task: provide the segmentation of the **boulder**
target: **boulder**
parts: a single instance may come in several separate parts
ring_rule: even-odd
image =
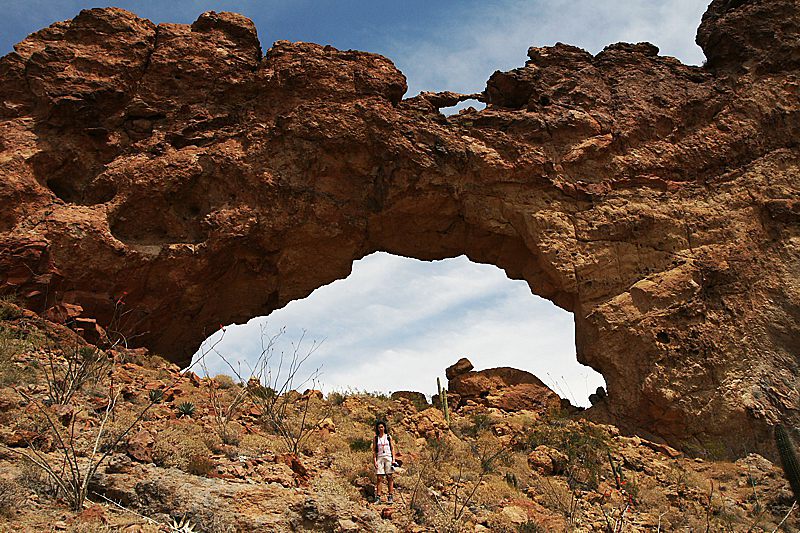
[[[528,372],[508,367],[501,367],[480,371],[470,371],[453,377],[449,382],[449,391],[459,395],[462,402],[472,401],[478,404],[509,411],[529,410],[540,413],[544,413],[553,408],[558,408],[561,404],[560,397],[535,376]]]
[[[527,457],[527,461],[530,468],[542,475],[557,475],[562,473],[566,467],[569,460],[567,456],[561,452],[548,446],[540,445],[535,448]]]
[[[452,380],[455,376],[471,371],[474,367],[470,361],[466,358],[462,358],[454,364],[446,368],[445,372],[448,380]]]

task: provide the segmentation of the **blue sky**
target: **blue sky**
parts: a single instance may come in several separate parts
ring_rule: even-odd
[[[232,361],[245,361],[260,350],[260,323],[272,334],[285,327],[284,339],[297,341],[305,328],[305,341],[325,340],[304,367],[310,371],[322,364],[324,390],[346,389],[435,392],[435,377],[444,377],[444,368],[466,355],[478,369],[509,365],[533,372],[561,394],[584,406],[587,395],[603,383],[601,375],[575,361],[573,316],[532,295],[524,282],[508,280],[500,269],[459,258],[435,262],[422,262],[378,253],[355,263],[351,276],[316,290],[313,294],[247,326],[228,327],[223,342],[217,346]],[[254,20],[264,51],[276,40],[307,41],[379,53],[390,58],[407,77],[410,97],[422,90],[479,93],[492,72],[523,66],[529,46],[549,46],[561,41],[596,53],[610,43],[648,41],[660,47],[661,54],[674,56],[688,64],[700,64],[705,57],[693,41],[707,0],[615,0],[510,0],[445,2],[413,0],[402,2],[362,1],[215,0],[165,1],[123,0],[113,4],[154,22],[191,23],[204,11],[236,11]],[[81,9],[109,5],[78,0],[4,0],[0,5],[0,56],[7,53],[28,34],[57,21],[73,18]],[[209,358],[209,373],[230,373],[220,361]]]

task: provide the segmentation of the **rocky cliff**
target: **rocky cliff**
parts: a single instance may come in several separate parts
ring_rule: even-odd
[[[223,324],[268,313],[350,272],[352,261],[379,250],[426,260],[465,255],[475,262],[492,263],[575,316],[578,359],[604,374],[609,396],[595,416],[678,446],[690,439],[723,438],[752,450],[768,447],[771,424],[800,422],[797,380],[800,319],[798,223],[800,9],[794,0],[713,0],[697,33],[708,60],[704,68],[683,65],[648,43],[610,45],[596,56],[567,45],[530,49],[525,67],[492,75],[480,96],[488,108],[445,118],[438,109],[466,97],[450,93],[426,94],[404,100],[405,78],[387,58],[304,43],[277,42],[263,54],[253,23],[233,13],[204,13],[193,25],[154,24],[119,9],[93,9],[31,35],[0,61],[0,291],[15,294],[31,309],[100,337],[104,332],[185,363],[205,336]]]

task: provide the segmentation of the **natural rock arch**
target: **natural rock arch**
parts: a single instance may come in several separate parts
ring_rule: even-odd
[[[378,249],[426,260],[465,254],[473,261],[491,263],[575,315],[578,358],[604,374],[610,392],[605,412],[594,415],[677,445],[691,438],[715,438],[736,432],[751,449],[769,449],[769,427],[778,421],[797,423],[798,251],[798,60],[798,7],[794,1],[735,2],[714,0],[697,35],[709,61],[706,68],[685,66],[646,43],[611,45],[595,56],[568,45],[530,49],[526,67],[492,75],[482,95],[425,94],[404,101],[405,77],[384,57],[303,43],[278,42],[263,56],[252,22],[234,14],[205,13],[191,26],[150,23],[118,9],[92,10],[31,35],[0,61],[0,167],[5,178],[0,185],[0,281],[4,292],[17,292],[31,308],[67,322],[92,319],[177,362],[187,361],[205,333],[223,324],[265,314],[349,272],[352,261]],[[472,96],[487,102],[487,109],[444,118],[437,109]]]

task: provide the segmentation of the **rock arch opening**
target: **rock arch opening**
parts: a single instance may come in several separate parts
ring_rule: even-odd
[[[388,392],[411,390],[431,395],[436,392],[436,377],[444,378],[444,369],[465,356],[480,370],[497,367],[510,367],[531,372],[574,405],[589,407],[588,396],[605,383],[600,373],[576,361],[573,315],[532,294],[525,281],[511,280],[495,266],[470,262],[466,257],[427,262],[383,253],[376,253],[355,262],[350,276],[319,288],[306,298],[294,301],[266,317],[254,318],[245,325],[228,327],[208,338],[207,344],[223,339],[216,347],[230,360],[252,363],[260,352],[262,327],[269,336],[286,327],[286,332],[276,350],[291,350],[290,342],[296,342],[305,330],[305,343],[324,341],[322,346],[305,365],[304,370],[308,374],[323,364],[322,388],[326,392],[351,389]],[[209,374],[230,374],[231,370],[216,356],[208,354],[206,364]]]

